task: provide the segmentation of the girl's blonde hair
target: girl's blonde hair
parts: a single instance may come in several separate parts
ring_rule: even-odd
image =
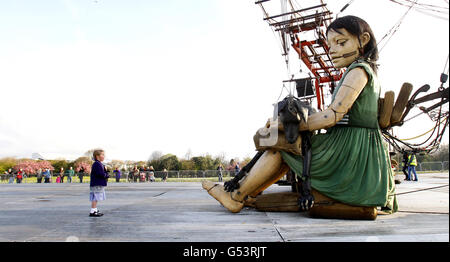
[[[96,157],[100,155],[102,154],[100,153],[104,153],[104,150],[100,149],[95,149],[93,152],[93,159],[94,161],[98,159]]]

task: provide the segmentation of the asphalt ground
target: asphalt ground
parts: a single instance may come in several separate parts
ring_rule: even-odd
[[[240,213],[234,214],[229,212],[203,190],[200,182],[110,183],[106,190],[107,200],[99,202],[98,209],[106,215],[102,217],[89,217],[90,204],[89,199],[89,185],[76,183],[52,184],[0,184],[0,242],[64,242],[68,241],[93,242],[210,242],[329,242],[449,242],[449,173],[444,173],[419,174],[419,182],[405,181],[396,185],[400,211],[391,215],[379,216],[373,221],[314,219],[303,213],[260,212],[252,208],[244,208]],[[274,192],[289,191],[290,187],[286,186],[272,185],[265,192]]]

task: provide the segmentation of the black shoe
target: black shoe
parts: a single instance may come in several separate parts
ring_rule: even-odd
[[[92,217],[99,217],[103,216],[103,213],[101,213],[97,211],[98,212],[90,213],[89,216]]]

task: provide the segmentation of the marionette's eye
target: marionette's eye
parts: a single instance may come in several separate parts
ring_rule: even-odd
[[[338,45],[343,46],[346,44],[347,40],[338,40],[337,43]]]

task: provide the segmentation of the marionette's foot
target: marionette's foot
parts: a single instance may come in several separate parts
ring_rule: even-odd
[[[223,185],[217,184],[213,182],[209,181],[203,181],[202,183],[202,187],[212,196],[231,212],[236,213],[240,211],[243,207],[245,205],[241,202],[240,202],[233,200],[231,196],[232,192],[226,192],[223,187]]]
[[[244,206],[247,207],[251,207],[256,208],[255,201],[256,203],[256,197],[254,197],[248,196],[248,197],[244,202]]]

